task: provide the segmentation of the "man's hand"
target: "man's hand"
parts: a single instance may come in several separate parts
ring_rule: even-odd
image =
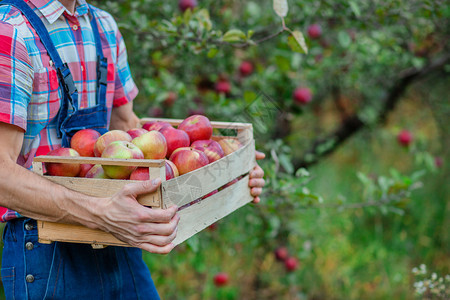
[[[116,237],[132,246],[137,247],[149,252],[163,254],[169,253],[174,247],[172,243],[176,236],[177,226],[180,218],[177,213],[177,207],[173,206],[167,209],[151,208],[143,206],[137,202],[137,196],[142,194],[154,192],[161,183],[160,179],[155,179],[141,182],[128,184],[111,198],[107,198],[96,208],[99,219],[99,224],[97,224],[100,228],[111,233]]]
[[[139,119],[133,111],[133,102],[128,103],[118,107],[113,107],[111,114],[110,126],[109,130],[116,130],[114,129],[120,130],[127,131],[138,126],[139,122]]]
[[[258,165],[254,167],[254,168],[250,173],[249,187],[251,188],[251,194],[254,198],[253,203],[257,203],[261,202],[259,197],[265,184],[265,180],[263,179],[264,175],[264,172],[262,168]],[[261,152],[257,151],[256,152],[256,160],[261,160],[265,158],[265,154]]]

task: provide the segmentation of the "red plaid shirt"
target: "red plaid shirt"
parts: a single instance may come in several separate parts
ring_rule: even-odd
[[[0,6],[0,121],[18,126],[25,131],[23,145],[17,163],[27,168],[31,168],[33,157],[46,154],[51,150],[61,147],[61,140],[56,137],[56,116],[59,110],[61,97],[56,70],[48,54],[36,33],[29,23],[14,6]],[[102,41],[104,55],[108,60],[107,92],[108,122],[112,107],[125,104],[133,100],[138,91],[132,79],[127,59],[125,44],[116,24],[111,15],[97,8],[90,9],[85,0],[78,0],[75,13],[71,14],[58,0],[28,0],[28,4],[41,19],[45,25],[63,61],[68,64],[77,88],[80,109],[94,106],[96,93],[96,70],[97,58],[94,38],[89,18],[92,13],[99,22],[99,29]],[[0,221],[6,221],[20,216],[16,212],[0,207]]]

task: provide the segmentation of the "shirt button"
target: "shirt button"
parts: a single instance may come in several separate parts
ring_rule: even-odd
[[[32,250],[34,248],[34,244],[31,242],[27,242],[25,246],[27,250]]]
[[[72,26],[73,30],[77,31],[76,30],[78,29],[78,25],[74,25]]]
[[[27,275],[26,276],[26,280],[29,284],[30,283],[34,282],[35,279],[33,275],[29,274]]]
[[[25,224],[25,228],[28,232],[29,231],[33,229],[33,225],[28,223]]]
[[[51,60],[49,60],[49,65],[50,67],[53,66],[53,61]]]

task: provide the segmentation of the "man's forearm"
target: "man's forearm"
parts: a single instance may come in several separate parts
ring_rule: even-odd
[[[0,164],[0,178],[4,178],[0,182],[0,205],[15,210],[24,216],[36,219],[48,221],[81,224],[92,228],[96,228],[96,221],[93,212],[96,211],[95,206],[99,199],[81,194],[54,183],[10,161],[2,161]]]

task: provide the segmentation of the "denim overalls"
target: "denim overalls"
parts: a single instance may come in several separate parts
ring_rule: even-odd
[[[142,259],[142,253],[140,249],[124,247],[109,247],[95,251],[90,245],[55,242],[49,245],[38,243],[36,220],[22,218],[8,222],[3,233],[4,250],[3,248],[1,276],[6,299],[102,299],[106,300],[123,299],[160,299],[157,292],[148,269]],[[72,135],[80,129],[91,128],[103,133],[107,131],[107,108],[106,104],[107,70],[107,60],[103,54],[100,36],[95,18],[91,17],[91,26],[95,37],[98,61],[97,66],[97,82],[96,105],[90,108],[78,109],[78,96],[73,79],[67,64],[63,63],[43,23],[24,0],[4,0],[0,5],[11,5],[19,9],[36,31],[56,67],[60,86],[63,92],[58,118],[58,137],[62,139],[62,147],[69,147]]]

